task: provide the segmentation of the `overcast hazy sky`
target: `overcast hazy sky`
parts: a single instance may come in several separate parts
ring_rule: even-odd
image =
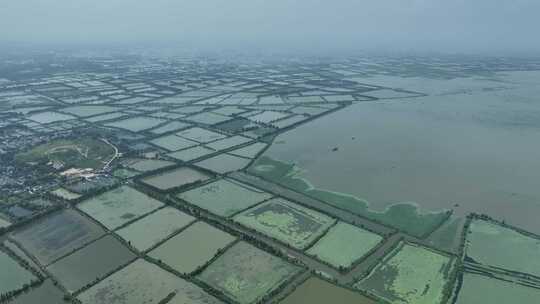
[[[540,0],[262,0],[0,0],[0,43],[12,41],[62,43],[116,43],[163,42],[180,43],[191,48],[212,49],[225,49],[316,50],[339,50],[372,49],[464,52],[525,52],[530,53],[540,50]]]

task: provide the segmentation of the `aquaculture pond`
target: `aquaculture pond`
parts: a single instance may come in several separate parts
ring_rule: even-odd
[[[481,220],[476,220],[471,223],[467,237],[466,253],[468,258],[477,263],[496,267],[518,272],[531,274],[536,276],[540,276],[540,259],[538,258],[540,254],[540,239],[519,232],[509,227],[504,227],[498,224]]]
[[[8,292],[17,290],[23,288],[24,284],[29,284],[33,281],[37,279],[32,273],[24,268],[15,260],[6,253],[0,250],[0,294],[8,293]]]
[[[245,158],[227,154],[222,154],[206,159],[202,161],[195,163],[195,165],[220,174],[224,174],[235,171],[245,169],[243,168],[247,167],[251,160]]]
[[[127,161],[126,166],[129,168],[139,171],[143,172],[147,172],[157,170],[166,167],[171,166],[175,164],[174,162],[161,160],[149,159],[131,159]]]
[[[96,106],[85,105],[83,106],[76,106],[64,108],[60,111],[70,114],[81,117],[88,117],[96,115],[114,112],[121,110],[117,107],[107,106],[102,105]]]
[[[116,233],[129,243],[132,246],[141,252],[149,249],[175,232],[183,228],[193,222],[195,218],[171,207],[166,207],[150,214],[143,218],[138,220],[119,230]]]
[[[452,287],[451,277],[454,265],[454,261],[451,257],[437,253],[429,249],[413,244],[402,243],[388,254],[384,258],[371,272],[366,278],[356,284],[355,287],[369,292],[393,304],[442,304],[446,300],[445,296]]]
[[[128,130],[134,132],[139,132],[145,130],[150,129],[166,122],[166,120],[151,117],[147,117],[141,116],[142,117],[137,117],[111,122],[105,124],[106,126],[118,128]]]
[[[216,132],[197,127],[192,127],[194,128],[187,129],[176,133],[177,135],[190,140],[196,141],[201,143],[205,143],[221,139],[226,137],[226,136]]]
[[[161,190],[168,190],[174,188],[192,184],[197,182],[201,182],[206,180],[210,178],[208,175],[200,171],[187,167],[184,167],[147,177],[141,180],[142,182],[149,185]]]
[[[325,304],[338,302],[340,304],[376,304],[377,302],[359,293],[333,284],[316,277],[311,277],[299,286],[289,295],[285,299],[280,302],[280,304],[299,304],[303,303],[318,304]]]
[[[142,259],[139,259],[105,279],[76,297],[84,304],[122,304],[145,303],[159,303],[173,293],[176,293],[176,299],[182,303],[205,304],[217,304],[221,302],[209,295],[200,288]]]
[[[84,201],[76,207],[96,220],[109,229],[113,230],[125,224],[162,206],[162,203],[128,186],[122,186]]]
[[[77,117],[56,112],[42,112],[37,114],[31,115],[31,116],[27,118],[38,123],[44,124],[61,121],[72,120],[70,119],[74,119]]]
[[[205,112],[197,114],[184,118],[187,120],[199,123],[208,125],[212,125],[220,123],[231,119],[230,117],[217,114],[210,112]]]
[[[98,122],[112,120],[118,119],[127,115],[120,112],[121,113],[110,113],[97,116],[90,117],[85,119],[86,121],[96,123],[94,122]]]
[[[346,223],[340,222],[333,227],[313,246],[306,253],[313,255],[337,268],[341,267],[346,268],[350,267],[355,262],[360,259],[378,245],[383,239],[381,236],[358,227]]]
[[[236,149],[228,153],[235,155],[248,158],[254,158],[263,150],[267,147],[267,144],[258,142],[257,142],[242,148]]]
[[[74,292],[91,283],[97,278],[102,278],[107,274],[135,259],[137,257],[110,234],[63,258],[51,265],[47,267],[47,270],[54,275],[69,292]]]
[[[492,278],[477,274],[465,273],[464,275],[461,289],[457,298],[456,304],[468,304],[491,303],[495,304],[502,303],[537,304],[540,298],[540,289],[528,287],[514,282],[509,282]]]
[[[259,189],[231,180],[224,179],[219,180],[191,190],[178,194],[177,197],[201,208],[218,215],[228,217],[256,204],[270,198],[272,195]]]
[[[161,134],[181,129],[185,128],[190,126],[190,124],[182,122],[177,121],[173,121],[160,127],[150,130],[151,133],[156,134]]]
[[[50,279],[46,279],[42,284],[37,287],[30,289],[30,291],[22,294],[16,297],[13,301],[9,302],[11,304],[39,304],[43,303],[52,304],[65,304],[64,298],[64,294],[59,288],[54,285]]]
[[[41,264],[45,266],[57,259],[90,242],[102,236],[104,232],[102,228],[74,210],[67,209],[53,214],[44,218],[25,228],[12,234],[11,237],[19,244],[29,252],[32,252]]]
[[[9,239],[8,239],[1,244],[4,246],[16,256],[22,260],[27,263],[30,268],[42,274],[44,274],[39,265],[23,250],[13,241]]]
[[[186,149],[171,153],[168,154],[168,156],[181,161],[188,162],[211,154],[217,152],[214,150],[210,149],[203,146],[196,146],[194,147],[188,148]]]
[[[310,209],[301,206],[281,198],[275,198],[239,214],[234,217],[235,221],[245,226],[256,230],[266,235],[279,240],[297,249],[303,249],[307,247],[327,230],[336,220],[326,215]]]
[[[158,146],[165,149],[169,151],[175,151],[188,148],[193,146],[198,145],[198,143],[172,134],[154,139],[150,142],[157,146]]]
[[[208,262],[222,250],[235,240],[233,236],[209,225],[203,222],[198,222],[193,224],[158,247],[150,252],[149,256],[166,264],[181,273],[187,274],[191,273]]]
[[[223,150],[237,146],[252,141],[250,140],[252,139],[241,136],[236,135],[238,136],[234,136],[219,140],[206,144],[206,146],[212,149],[217,150]]]
[[[274,290],[301,270],[300,268],[280,259],[244,242],[239,242],[229,249],[200,274],[198,278],[213,287],[221,291],[228,297],[241,304],[255,303],[268,293]]]

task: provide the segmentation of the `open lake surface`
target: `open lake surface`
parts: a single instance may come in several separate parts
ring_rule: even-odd
[[[353,195],[369,202],[371,209],[381,211],[393,204],[404,202],[415,202],[424,211],[439,211],[452,208],[458,217],[473,212],[483,213],[536,233],[540,233],[540,222],[536,219],[540,211],[540,163],[539,159],[540,141],[540,72],[505,72],[482,78],[475,77],[447,80],[382,76],[361,78],[354,78],[355,81],[411,90],[429,94],[425,97],[380,100],[372,102],[361,102],[311,122],[279,136],[264,155],[288,163],[295,163],[301,171],[298,176],[310,182],[314,187]]]

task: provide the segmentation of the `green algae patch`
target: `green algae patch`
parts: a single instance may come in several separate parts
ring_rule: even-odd
[[[390,206],[383,212],[379,212],[369,209],[369,203],[366,201],[351,195],[316,188],[303,178],[299,177],[300,170],[295,164],[289,164],[264,156],[255,161],[253,165],[247,170],[250,173],[279,184],[325,202],[330,205],[382,223],[396,228],[411,235],[418,237],[424,237],[441,225],[450,215],[451,211],[445,211],[434,213],[421,213],[417,205],[412,203],[401,203]]]

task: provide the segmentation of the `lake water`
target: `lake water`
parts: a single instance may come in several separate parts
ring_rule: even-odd
[[[361,102],[319,119],[279,136],[265,155],[289,163],[295,163],[304,171],[299,174],[316,187],[353,195],[368,201],[371,209],[380,210],[398,202],[416,202],[423,210],[432,211],[454,209],[456,215],[460,216],[474,211],[488,214],[517,226],[539,233],[540,225],[536,215],[540,213],[540,187],[536,186],[540,178],[540,163],[537,158],[540,145],[540,72],[510,72],[487,78],[467,78],[447,80],[390,77],[382,76],[354,80],[428,93],[427,97]]]

